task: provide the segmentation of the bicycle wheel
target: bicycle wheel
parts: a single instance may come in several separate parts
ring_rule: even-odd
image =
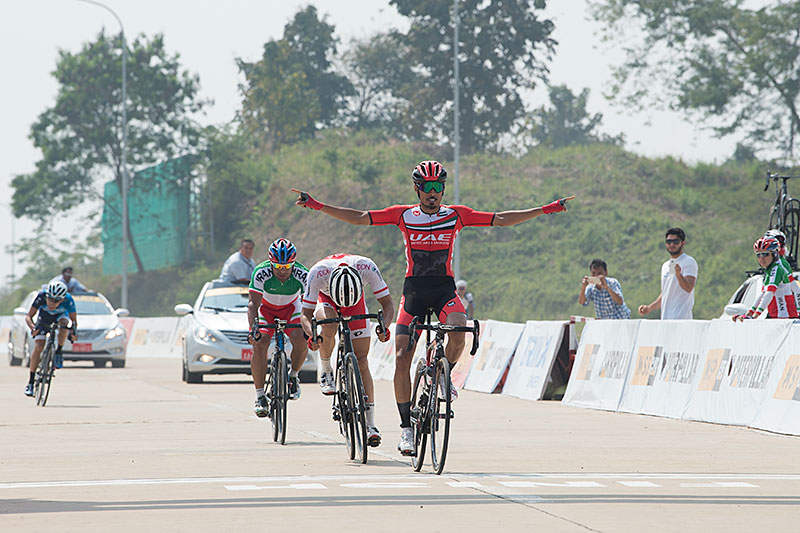
[[[366,421],[366,397],[360,372],[357,359],[353,353],[348,353],[346,360],[347,384],[348,401],[352,415],[352,426],[354,447],[359,460],[363,464],[367,463],[368,455],[368,447]]]
[[[286,353],[278,352],[274,354],[275,360],[271,366],[273,373],[272,379],[271,418],[273,430],[273,441],[285,444],[287,420],[288,386],[288,369]]]
[[[41,406],[45,406],[48,398],[53,374],[54,358],[54,351],[53,344],[49,342],[42,354],[36,378],[35,395],[37,405]]]
[[[449,363],[443,355],[436,362],[433,380],[431,387],[431,413],[430,417],[431,455],[432,466],[436,474],[441,474],[443,470],[447,453],[449,438],[451,414],[451,389]]]
[[[412,456],[412,466],[415,471],[420,472],[423,463],[427,436],[426,421],[429,416],[428,409],[429,405],[428,398],[428,392],[429,386],[425,360],[420,360],[416,367],[411,399],[411,422],[414,435],[414,446],[415,450]]]
[[[339,416],[340,433],[344,436],[349,459],[354,460],[356,452],[354,434],[354,423],[351,408],[349,402],[348,385],[346,365],[346,359],[342,359],[340,363],[338,361],[340,357],[345,357],[340,355],[337,359],[336,384],[336,390],[335,401],[337,404],[336,408]]]
[[[786,236],[786,246],[789,262],[795,267],[797,263],[798,245],[798,240],[800,236],[800,205],[795,205],[796,203],[800,204],[796,200],[792,200],[789,205],[792,206],[785,212],[784,226],[783,231]]]

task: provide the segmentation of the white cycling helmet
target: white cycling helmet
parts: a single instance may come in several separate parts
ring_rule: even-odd
[[[353,306],[360,300],[363,289],[363,285],[360,277],[357,271],[349,265],[343,264],[336,268],[331,274],[329,282],[329,293],[331,298],[337,306],[344,308]]]
[[[46,296],[56,300],[64,299],[67,293],[67,287],[63,282],[59,281],[51,281],[46,290]]]

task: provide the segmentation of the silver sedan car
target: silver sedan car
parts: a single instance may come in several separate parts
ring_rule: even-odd
[[[127,332],[120,322],[120,317],[128,316],[128,310],[123,308],[115,309],[101,293],[91,291],[71,293],[75,301],[78,320],[77,340],[74,344],[68,340],[64,345],[63,354],[65,361],[92,361],[95,367],[103,367],[109,362],[116,368],[124,367],[126,360],[126,346]],[[8,346],[8,359],[11,366],[23,365],[28,367],[34,343],[30,336],[30,331],[25,323],[25,317],[39,291],[31,291],[14,311]]]
[[[247,286],[216,280],[206,283],[200,292],[194,305],[184,304],[175,305],[174,311],[182,318],[179,327],[182,337],[182,381],[190,383],[201,383],[205,374],[251,374],[250,361],[252,357],[252,347],[247,341],[249,330],[247,315],[247,307],[249,299],[249,291]],[[317,367],[316,352],[310,352],[299,374],[301,382],[316,382]],[[286,336],[285,347],[287,354],[291,352],[291,342]],[[274,350],[274,339],[268,350],[268,359]]]

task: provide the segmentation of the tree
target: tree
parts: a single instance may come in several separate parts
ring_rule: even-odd
[[[511,130],[525,113],[521,92],[534,87],[537,79],[545,79],[548,72],[546,62],[550,59],[556,43],[550,36],[554,27],[552,21],[540,18],[538,13],[545,8],[545,0],[459,0],[460,126],[461,150],[468,154],[489,147],[496,147],[501,136]],[[413,81],[402,95],[410,101],[404,121],[408,126],[409,135],[437,141],[449,136],[453,102],[453,16],[451,2],[424,0],[391,0],[401,14],[411,19],[411,26],[403,38],[410,48],[409,60],[416,70]]]
[[[313,136],[317,129],[333,122],[342,108],[344,98],[352,92],[352,87],[346,77],[333,71],[332,59],[336,54],[338,40],[334,35],[334,27],[318,17],[315,6],[308,6],[296,13],[294,19],[284,27],[283,39],[267,42],[264,46],[264,53],[260,61],[253,63],[237,60],[241,72],[245,75],[246,81],[240,88],[244,97],[242,108],[242,121],[246,131],[258,134],[273,149],[282,144],[288,144]]]
[[[348,107],[343,113],[343,123],[357,130],[365,128],[382,128],[392,133],[399,133],[401,129],[401,117],[408,104],[407,100],[398,96],[413,89],[414,74],[407,60],[408,50],[402,38],[395,33],[375,35],[368,39],[352,41],[350,48],[342,55],[348,76],[354,88],[353,94],[348,98]]]
[[[533,111],[530,118],[531,125],[530,136],[537,144],[555,148],[578,144],[603,143],[618,144],[622,143],[622,136],[612,137],[601,134],[597,130],[602,122],[602,113],[591,115],[587,112],[586,107],[589,92],[589,88],[584,88],[578,97],[565,85],[558,85],[549,87],[549,96],[552,107],[543,106]]]
[[[595,14],[605,25],[608,40],[631,42],[631,31],[640,33],[638,40],[626,46],[627,59],[615,69],[615,85],[611,94],[620,104],[633,109],[644,109],[655,103],[683,112],[710,128],[719,138],[736,133],[745,137],[753,148],[777,150],[792,160],[795,141],[800,132],[800,115],[798,109],[800,84],[800,3],[793,1],[773,2],[771,6],[756,10],[742,8],[740,0],[601,0],[593,5]]]
[[[95,180],[111,177],[122,191],[121,41],[119,37],[107,37],[102,31],[95,42],[86,43],[78,54],[60,50],[54,75],[59,84],[55,105],[43,112],[32,126],[30,137],[43,154],[33,173],[17,176],[11,181],[14,192],[12,204],[15,217],[26,216],[42,222],[97,196]],[[149,42],[142,34],[131,44],[128,56],[127,113],[128,118],[127,159],[131,179],[135,170],[195,149],[200,143],[200,130],[190,117],[201,110],[206,103],[198,98],[198,78],[181,69],[177,55],[169,55],[165,50],[163,36],[157,35]],[[136,236],[129,233],[131,249],[140,272],[144,270],[135,244]]]

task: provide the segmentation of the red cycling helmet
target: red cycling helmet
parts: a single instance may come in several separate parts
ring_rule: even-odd
[[[762,237],[757,240],[754,244],[754,250],[756,253],[771,252],[776,256],[780,248],[780,244],[777,239],[769,237]]]
[[[443,166],[439,162],[432,160],[422,162],[417,165],[412,173],[412,176],[415,183],[419,183],[427,181],[436,181],[445,182],[447,178],[447,172]]]

